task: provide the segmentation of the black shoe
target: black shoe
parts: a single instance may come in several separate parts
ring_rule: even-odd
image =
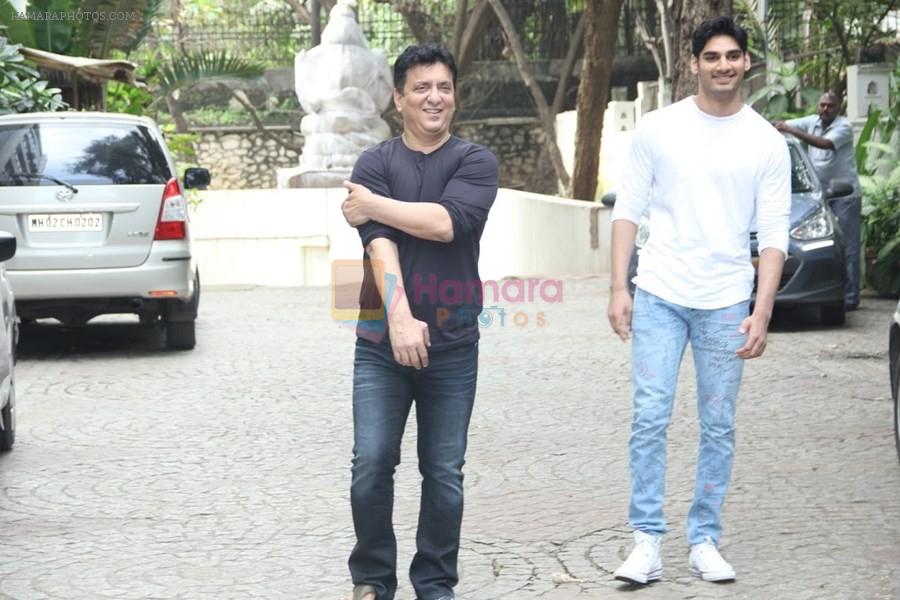
[[[854,311],[858,309],[859,307],[859,303],[857,302],[855,303],[845,303],[845,310],[848,312]]]

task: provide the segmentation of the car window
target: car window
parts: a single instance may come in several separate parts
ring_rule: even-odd
[[[793,193],[813,192],[815,188],[814,182],[806,163],[803,159],[797,147],[789,145],[792,170],[792,179],[791,184]]]
[[[54,178],[75,185],[142,184],[165,184],[172,176],[163,150],[155,133],[144,125],[58,122],[51,123],[0,125],[0,186],[23,185],[58,185],[48,178]],[[44,177],[23,178],[22,173]]]

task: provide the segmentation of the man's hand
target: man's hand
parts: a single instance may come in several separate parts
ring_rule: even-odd
[[[416,319],[410,314],[389,317],[389,337],[395,360],[401,365],[415,367],[417,370],[428,366],[428,353],[427,349],[430,345],[430,341],[427,323]]]
[[[630,338],[632,317],[633,301],[631,296],[626,288],[611,290],[608,308],[608,318],[614,332],[620,337],[623,342]]]
[[[747,334],[747,339],[744,345],[736,351],[738,357],[744,359],[751,359],[761,356],[765,350],[767,342],[767,333],[770,317],[766,315],[754,313],[744,319],[739,327],[739,331],[743,334]]]
[[[785,133],[789,133],[794,134],[794,127],[790,126],[784,121],[777,121],[772,123],[775,128],[780,132]]]
[[[350,226],[357,227],[368,222],[371,218],[369,211],[372,205],[374,198],[373,194],[363,185],[353,183],[345,180],[343,184],[348,190],[348,196],[344,201],[341,206],[344,217]]]

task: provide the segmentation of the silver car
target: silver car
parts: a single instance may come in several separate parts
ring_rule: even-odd
[[[15,413],[16,399],[14,378],[15,348],[18,331],[14,297],[8,280],[3,262],[13,257],[16,251],[16,238],[8,232],[0,231],[0,312],[2,312],[2,327],[0,327],[0,453],[11,450],[15,440],[16,417]]]
[[[895,443],[898,454],[898,459],[900,459],[900,301],[899,301],[890,325],[889,342],[889,369],[892,395],[893,399],[893,415],[895,439]]]
[[[188,209],[183,189],[204,187],[210,182],[207,169],[186,169],[182,186],[161,133],[150,118],[107,113],[61,112],[0,116],[0,229],[12,232],[18,239],[18,252],[7,266],[21,320],[54,318],[67,325],[83,325],[98,314],[135,313],[142,323],[163,325],[168,348],[191,349],[195,344],[195,325],[200,295],[199,272],[192,253]]]

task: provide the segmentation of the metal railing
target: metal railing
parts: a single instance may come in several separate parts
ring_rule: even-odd
[[[260,61],[269,66],[288,66],[297,52],[310,47],[312,37],[310,25],[299,20],[287,3],[243,0],[219,4],[213,13],[182,16],[180,45],[189,50],[228,50]],[[505,0],[504,4],[519,34],[525,53],[532,59],[562,59],[565,55],[573,32],[587,0]],[[388,4],[362,0],[358,9],[358,21],[371,46],[383,49],[391,59],[416,40],[404,17]],[[429,4],[425,27],[446,42],[453,34],[455,18],[453,3],[424,0],[422,4]],[[482,36],[476,60],[502,60],[509,57],[507,42],[498,22],[492,17]],[[154,21],[155,40],[159,43],[172,46],[176,45],[176,30],[171,19],[160,18]],[[327,22],[327,13],[323,11],[323,27]]]

